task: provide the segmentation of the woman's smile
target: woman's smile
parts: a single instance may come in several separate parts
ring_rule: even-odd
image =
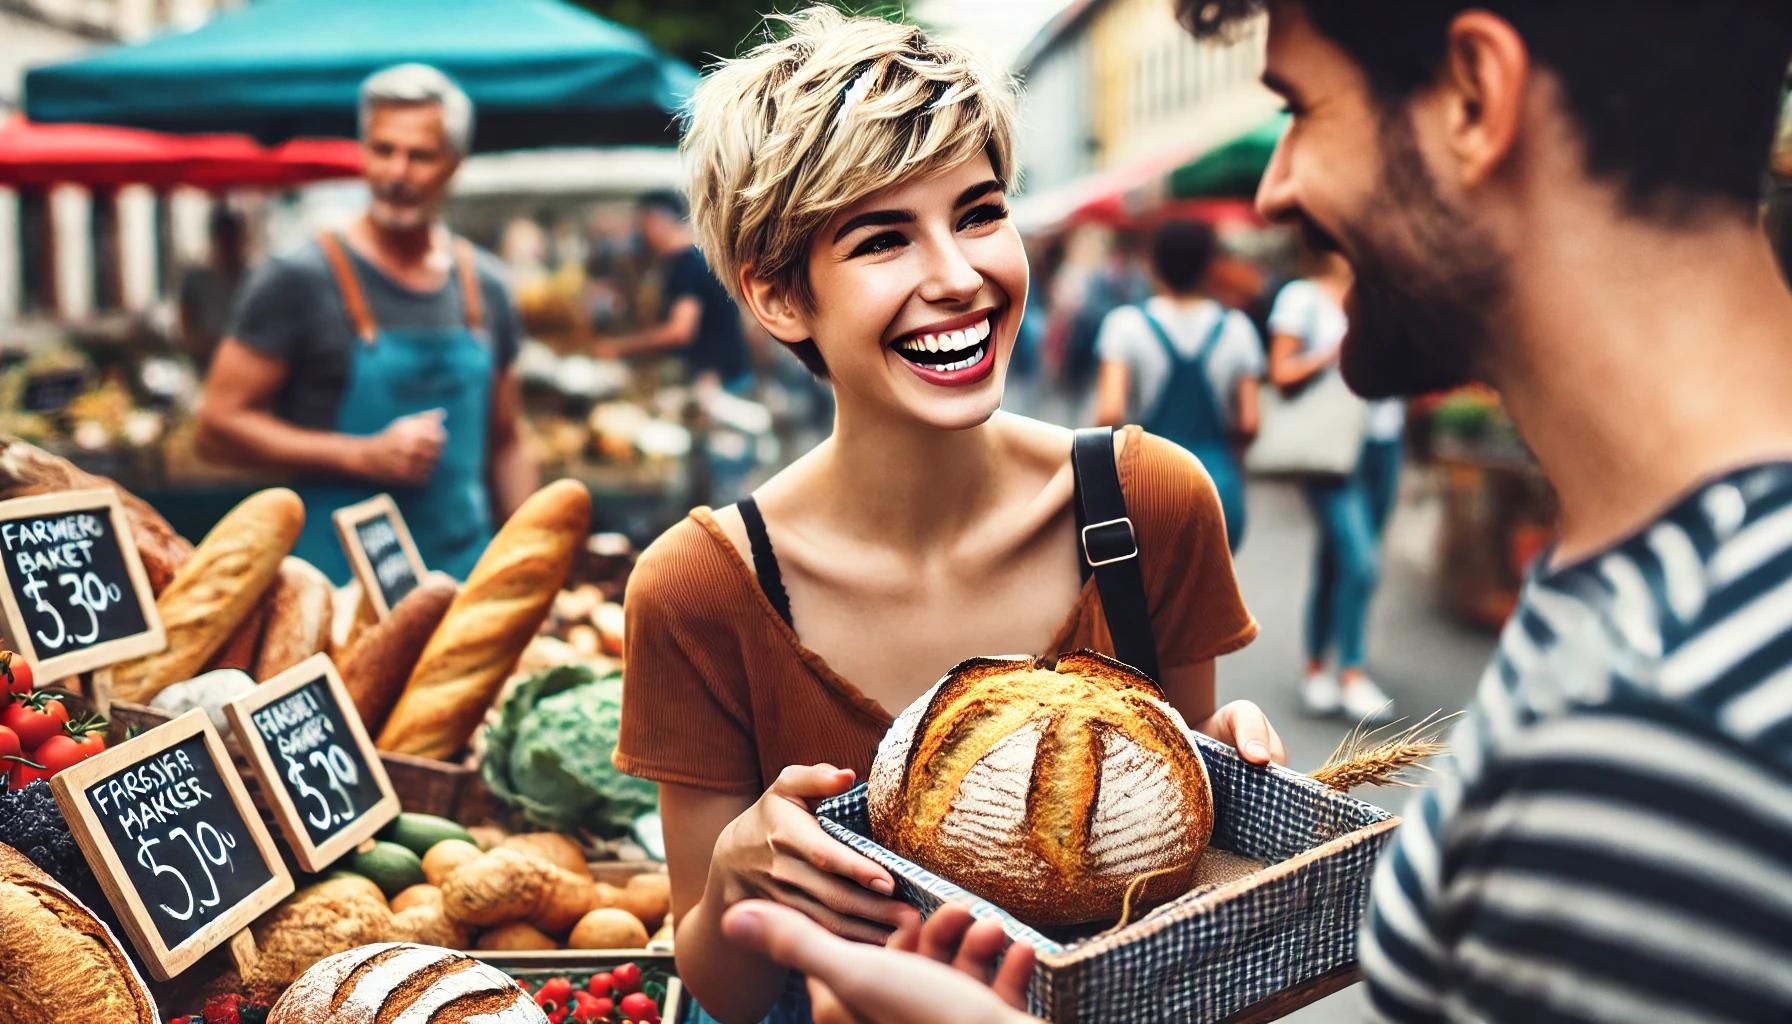
[[[990,340],[1002,311],[998,308],[981,310],[906,333],[890,344],[890,348],[923,380],[936,385],[954,387],[977,383],[987,378],[994,367],[994,346]]]

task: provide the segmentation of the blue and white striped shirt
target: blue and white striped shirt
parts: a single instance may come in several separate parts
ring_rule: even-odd
[[[1452,761],[1413,802],[1395,842],[1378,866],[1359,946],[1376,1011],[1395,1022],[1586,1022],[1688,1024],[1792,1021],[1792,463],[1741,470],[1703,487],[1641,532],[1598,556],[1531,578],[1468,712],[1452,732]]]

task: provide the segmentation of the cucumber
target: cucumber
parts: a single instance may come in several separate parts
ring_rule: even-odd
[[[436,843],[449,839],[460,839],[473,843],[473,838],[466,828],[451,820],[436,816],[412,812],[403,812],[377,834],[377,838],[404,846],[420,858]]]
[[[349,862],[349,869],[372,880],[389,900],[408,887],[425,881],[421,858],[409,848],[398,843],[386,841],[376,841],[374,849],[368,852],[354,855]]]

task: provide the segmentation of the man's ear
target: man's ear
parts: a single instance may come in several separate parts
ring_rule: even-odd
[[[1440,84],[1446,117],[1446,141],[1456,160],[1461,187],[1471,188],[1486,182],[1510,155],[1515,147],[1532,80],[1529,53],[1522,37],[1507,20],[1481,9],[1458,14],[1450,26],[1446,63]]]
[[[765,330],[774,338],[786,344],[794,344],[810,339],[812,335],[807,316],[788,296],[783,288],[773,282],[758,276],[754,267],[741,267],[739,278],[740,290],[749,311]]]

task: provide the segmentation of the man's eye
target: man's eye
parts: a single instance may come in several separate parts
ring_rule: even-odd
[[[989,203],[974,208],[966,213],[959,223],[959,231],[980,225],[998,222],[1004,220],[1009,216],[1009,212],[1003,204],[995,203]]]
[[[848,258],[854,258],[886,252],[906,244],[906,239],[899,232],[887,231],[882,233],[875,235],[856,246],[850,254]]]

